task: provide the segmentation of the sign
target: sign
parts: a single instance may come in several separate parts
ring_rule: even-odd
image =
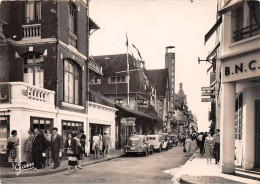
[[[136,125],[135,122],[136,118],[132,117],[128,117],[127,119],[126,117],[127,122],[127,126],[135,126]]]
[[[2,84],[4,85],[0,85],[0,103],[9,103],[10,101],[10,85],[8,84]]]
[[[214,100],[214,98],[203,98],[202,97],[201,102],[213,102]]]
[[[202,86],[201,91],[212,91],[216,88],[212,87],[203,87]]]
[[[123,125],[127,125],[127,121],[126,118],[121,118],[120,123]]]
[[[137,101],[138,107],[142,107],[147,108],[148,106],[148,101],[145,99],[137,99]]]
[[[214,92],[202,92],[202,94],[200,95],[205,96],[214,96]]]
[[[223,83],[227,82],[231,82],[239,80],[249,79],[250,78],[251,79],[255,77],[259,77],[260,75],[260,55],[258,50],[253,51],[255,52],[246,53],[245,55],[242,54],[238,56],[235,56],[231,58],[225,58],[221,60],[223,65],[222,68],[223,75],[222,77]]]

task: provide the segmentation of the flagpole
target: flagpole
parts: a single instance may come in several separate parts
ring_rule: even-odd
[[[129,66],[129,62],[128,49],[128,45],[127,46],[127,105],[129,106],[130,101],[129,86],[130,81]],[[128,41],[126,42],[128,43]]]

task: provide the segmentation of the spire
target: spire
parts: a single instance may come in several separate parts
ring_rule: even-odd
[[[182,87],[182,83],[180,83],[179,86],[178,96],[180,97],[184,97],[185,95]]]

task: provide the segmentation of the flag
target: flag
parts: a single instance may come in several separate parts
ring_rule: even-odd
[[[137,50],[138,54],[141,59],[142,61],[142,59],[141,55],[139,51],[134,44],[131,45]]]
[[[128,41],[127,32],[126,34],[126,42],[125,44],[128,48]]]

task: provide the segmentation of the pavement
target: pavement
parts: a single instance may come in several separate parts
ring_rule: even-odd
[[[236,169],[235,174],[225,174],[221,173],[221,170],[219,164],[215,164],[215,161],[216,160],[212,159],[211,163],[207,164],[207,161],[205,157],[197,151],[190,158],[178,171],[174,176],[172,179],[173,184],[174,183],[189,184],[260,184],[260,172],[258,171],[249,171],[238,168]]]
[[[68,161],[67,159],[63,159],[60,164],[60,167],[53,169],[52,170],[53,164],[52,162],[50,166],[47,166],[39,171],[30,170],[18,171],[12,171],[10,167],[1,167],[0,170],[0,184],[1,182],[1,178],[8,178],[27,177],[38,176],[45,175],[49,175],[51,174],[63,172],[67,170],[68,166]],[[83,161],[82,159],[81,165],[82,167],[110,160],[123,156],[124,154],[123,150],[111,150],[111,151],[108,157],[106,154],[103,158],[103,156],[99,156],[98,158],[94,158],[94,155],[91,154],[90,156],[86,157],[85,156]]]

